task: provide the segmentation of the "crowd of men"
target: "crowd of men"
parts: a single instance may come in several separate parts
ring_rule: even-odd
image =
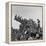
[[[37,21],[39,23],[34,23],[36,22],[32,20],[34,19],[28,19],[28,20],[24,18],[24,19],[21,17],[16,15],[14,19],[15,20],[21,23],[19,27],[19,29],[13,29],[13,27],[10,29],[12,29],[11,32],[11,40],[14,41],[20,40],[18,41],[25,40],[37,40],[41,39],[42,41],[43,37],[43,34],[42,27],[40,27],[40,20],[38,18]]]

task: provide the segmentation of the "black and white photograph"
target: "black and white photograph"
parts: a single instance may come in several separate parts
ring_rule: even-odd
[[[43,10],[42,6],[38,6],[28,5],[22,5],[16,4],[18,5],[12,4],[11,7],[11,41],[26,41],[39,40],[43,40],[43,19],[42,21],[43,17]]]

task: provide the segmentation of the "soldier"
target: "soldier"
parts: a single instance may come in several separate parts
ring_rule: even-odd
[[[40,28],[40,21],[41,20],[37,19],[38,23],[38,28]]]

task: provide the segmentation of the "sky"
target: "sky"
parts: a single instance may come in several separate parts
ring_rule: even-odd
[[[37,19],[41,20],[40,21],[40,25],[42,28],[42,7],[30,6],[18,6],[12,5],[12,27],[15,29],[19,29],[19,27],[20,23],[15,20],[14,20],[16,13],[18,16],[22,16],[22,18],[30,19],[28,18],[30,18],[34,20],[34,22],[35,20],[37,24]]]

